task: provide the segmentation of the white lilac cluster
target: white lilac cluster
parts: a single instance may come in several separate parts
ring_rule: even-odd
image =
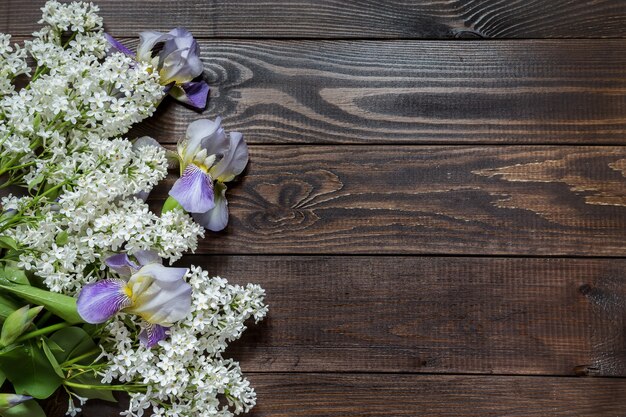
[[[26,50],[16,45],[11,45],[11,39],[10,35],[0,34],[0,97],[14,92],[14,81],[19,75],[28,74],[29,70],[26,60],[27,55]]]
[[[194,250],[202,230],[186,215],[148,216],[148,206],[131,196],[151,189],[168,174],[165,150],[157,146],[134,146],[128,140],[116,138],[128,131],[132,125],[151,115],[164,94],[157,75],[125,55],[117,53],[107,56],[108,44],[101,29],[102,23],[95,6],[84,3],[62,4],[52,0],[45,5],[42,22],[46,24],[25,47],[39,65],[28,87],[0,99],[0,130],[2,155],[10,164],[28,168],[20,179],[32,189],[45,182],[46,187],[60,186],[59,191],[48,196],[25,196],[19,201],[12,195],[2,201],[4,210],[15,208],[27,219],[4,233],[26,248],[19,260],[19,266],[36,273],[52,291],[73,295],[85,284],[97,278],[99,270],[88,267],[101,260],[113,251],[120,249],[124,240],[133,242],[129,249],[151,245],[173,261],[185,251]]]
[[[243,377],[238,363],[221,357],[229,341],[237,339],[246,328],[244,322],[250,318],[260,321],[265,315],[268,309],[263,303],[264,291],[259,286],[250,284],[245,287],[230,284],[220,277],[210,278],[207,272],[193,265],[185,277],[193,289],[192,309],[187,317],[170,328],[170,338],[159,342],[160,349],[150,349],[136,342],[132,336],[138,325],[132,316],[119,316],[106,326],[109,336],[103,354],[111,365],[103,374],[104,381],[138,381],[147,386],[146,392],[132,393],[129,410],[122,414],[129,417],[142,417],[147,409],[152,409],[153,417],[204,416],[231,416],[247,411],[255,405],[256,396],[248,381]]]
[[[179,207],[156,215],[144,201],[147,193],[167,175],[168,162],[165,150],[148,137],[132,142],[122,138],[134,124],[151,115],[165,95],[158,71],[125,53],[111,53],[95,6],[87,3],[64,4],[51,0],[43,9],[43,27],[23,49],[11,46],[9,36],[0,35],[0,178],[8,178],[3,187],[17,185],[18,190],[1,198],[0,235],[13,240],[20,249],[14,264],[41,280],[52,292],[75,296],[84,288],[110,276],[104,260],[113,255],[139,255],[150,250],[171,263],[179,259],[185,252],[194,251],[205,230]],[[263,303],[264,291],[256,285],[234,286],[219,278],[211,278],[199,268],[193,266],[183,278],[192,289],[192,307],[187,317],[167,327],[168,337],[151,348],[139,342],[137,335],[147,323],[130,314],[117,315],[106,327],[106,336],[102,342],[104,365],[97,368],[105,383],[128,384],[131,401],[126,416],[143,416],[149,409],[155,417],[229,416],[249,410],[255,403],[255,394],[236,362],[221,357],[228,342],[238,338],[245,329],[244,322],[251,318],[259,320],[265,316],[267,308]],[[20,89],[14,88],[16,76],[29,72],[25,59],[28,52],[37,65],[27,86]],[[70,416],[81,411],[70,402]]]

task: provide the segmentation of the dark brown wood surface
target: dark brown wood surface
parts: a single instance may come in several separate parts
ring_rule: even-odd
[[[539,416],[562,417],[610,417],[623,416],[626,409],[622,402],[626,395],[626,379],[578,379],[519,377],[453,376],[378,375],[278,374],[268,375],[251,375],[250,379],[257,388],[259,404],[252,417],[315,417],[338,416],[363,417],[393,416],[404,417],[427,416],[462,417],[524,417]]]
[[[621,0],[462,0],[446,1],[424,0],[279,0],[261,2],[257,0],[197,0],[175,1],[151,0],[101,0],[96,2],[100,7],[110,32],[119,36],[134,36],[141,30],[167,30],[183,24],[200,37],[327,38],[547,38],[626,37],[626,4]],[[16,34],[28,34],[37,28],[42,0],[1,0],[0,5],[0,24],[3,29]]]
[[[229,349],[258,391],[258,405],[251,416],[456,416],[547,416],[626,417],[626,2],[621,0],[347,1],[236,0],[140,1],[100,0],[108,31],[135,48],[138,31],[186,25],[199,39],[212,99],[203,115],[166,100],[155,116],[131,131],[130,137],[148,134],[170,146],[183,136],[189,121],[222,115],[226,129],[242,131],[251,147],[251,163],[243,179],[229,187],[231,222],[225,233],[208,233],[196,253],[180,262],[199,265],[236,283],[257,282],[266,288],[270,314]],[[0,0],[0,30],[24,37],[36,28],[41,1]],[[119,411],[110,405],[96,402],[86,408],[82,417],[113,417]],[[171,180],[153,192],[152,203],[158,207]]]
[[[251,146],[251,163],[241,182],[234,185],[228,194],[232,216],[227,230],[219,234],[210,233],[200,246],[201,253],[283,253],[452,254],[479,255],[484,254],[531,255],[626,256],[626,195],[624,191],[626,167],[626,147],[530,146],[290,146]],[[172,179],[152,194],[155,199],[164,199],[171,184]]]
[[[626,144],[626,53],[626,40],[567,40],[453,42],[449,41],[311,41],[205,40],[200,42],[206,79],[213,88],[206,115],[223,115],[225,126],[245,132],[250,143],[346,143],[365,144],[382,143],[581,144]],[[174,142],[183,135],[189,122],[199,117],[195,111],[167,102],[155,116],[138,127],[133,134],[153,136],[164,142]],[[134,39],[128,46],[136,48]]]
[[[232,356],[240,359],[245,370],[260,372],[390,372],[626,376],[625,349],[626,289],[623,285],[624,259],[521,258],[357,256],[189,256],[184,263],[202,266],[213,275],[228,277],[236,283],[257,282],[269,293],[272,312],[267,320],[251,328],[229,351]]]

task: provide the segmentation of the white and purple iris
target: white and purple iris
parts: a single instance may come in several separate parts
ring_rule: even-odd
[[[148,63],[159,73],[161,85],[165,86],[166,92],[177,100],[199,109],[205,108],[210,87],[203,81],[192,81],[203,73],[203,65],[199,56],[199,45],[188,30],[178,27],[166,33],[154,31],[148,31],[140,33],[140,40],[136,55],[136,61]],[[109,43],[118,51],[131,56],[135,56],[130,50],[110,35],[106,34]]]
[[[134,254],[137,263],[130,259],[127,254],[118,254],[105,259],[107,266],[117,272],[121,278],[110,278],[86,285],[80,292],[77,302],[78,313],[88,323],[96,324],[105,322],[120,312],[138,315],[146,322],[139,339],[150,348],[166,337],[168,328],[188,315],[191,309],[191,286],[182,279],[189,269],[183,268],[164,267],[156,253],[151,251],[139,251]]]
[[[182,175],[175,183],[169,193],[199,224],[212,231],[219,231],[225,228],[228,222],[228,205],[225,194],[227,188],[225,183],[231,181],[244,170],[248,162],[248,149],[241,133],[232,132],[227,136],[221,125],[221,118],[214,120],[203,119],[195,121],[188,126],[185,138],[178,143],[177,149]]]

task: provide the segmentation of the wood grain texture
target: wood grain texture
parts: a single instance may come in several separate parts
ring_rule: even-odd
[[[380,416],[479,417],[531,417],[547,416],[556,417],[612,417],[626,415],[626,380],[596,379],[448,376],[364,375],[277,374],[273,375],[251,375],[250,378],[258,393],[258,405],[249,417],[277,417]]]
[[[249,143],[459,143],[570,144],[583,143],[626,144],[626,40],[470,42],[374,41],[267,41],[221,40],[200,42],[206,78],[212,88],[208,109],[201,115],[173,102],[165,102],[155,116],[139,126],[130,136],[150,135],[164,142],[174,142],[184,135],[187,125],[196,118],[222,115],[227,129],[243,131]],[[127,42],[132,48],[137,43]]]
[[[614,417],[626,415],[626,379],[602,378],[560,378],[514,377],[398,375],[343,375],[278,373],[274,374],[247,374],[258,394],[257,405],[247,417],[329,417],[333,416],[368,417],[385,417],[389,416],[408,417],[420,416],[439,417]],[[81,417],[118,417],[119,411],[104,403],[95,401],[87,404]]]
[[[381,2],[372,0],[292,0],[259,2],[255,0],[189,0],[176,2],[153,0],[98,0],[108,30],[117,36],[133,36],[141,30],[167,30],[180,25],[186,26],[198,37],[329,38],[536,38],[626,37],[626,4],[621,0],[600,0],[592,1],[570,0],[491,0],[480,1],[458,0],[437,1],[433,0],[394,0]],[[3,0],[0,4],[0,31],[8,31],[17,34],[27,34],[35,30],[41,14],[39,9],[45,0]]]
[[[241,361],[243,372],[390,372],[626,376],[626,260],[592,259],[542,259],[330,256],[189,256],[179,264],[201,266],[211,274],[224,277],[235,283],[256,282],[266,290],[270,311],[268,318],[247,330],[242,339],[232,345],[227,355]]]
[[[219,234],[211,233],[201,242],[199,253],[226,254],[274,253],[305,254],[343,253],[382,254],[412,254],[625,256],[626,206],[626,147],[535,147],[511,146],[489,147],[441,146],[251,146],[249,167],[240,183],[232,185],[228,193],[231,217],[227,230]],[[173,182],[173,177],[151,194],[156,204],[165,197]]]

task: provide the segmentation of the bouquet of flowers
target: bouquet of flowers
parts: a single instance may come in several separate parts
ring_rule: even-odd
[[[0,416],[44,417],[39,401],[63,389],[69,398],[68,415],[75,416],[87,400],[95,398],[114,401],[113,391],[126,392],[131,402],[124,416],[229,416],[248,411],[255,403],[255,394],[235,361],[222,357],[228,342],[240,337],[248,319],[262,320],[267,311],[259,285],[236,286],[197,267],[184,268],[169,266],[187,252],[194,251],[205,230],[221,231],[229,220],[225,184],[241,174],[248,161],[248,149],[240,133],[225,133],[220,120],[201,119],[191,123],[174,152],[163,148],[152,138],[144,137],[131,141],[123,137],[133,125],[150,116],[166,95],[198,109],[205,108],[209,87],[199,78],[203,70],[198,44],[187,30],[179,27],[167,33],[142,32],[136,54],[105,33],[96,6],[86,3],[62,4],[54,0],[43,6],[42,29],[22,46],[12,45],[9,35],[0,34],[0,269],[0,375],[5,392],[0,395]],[[145,201],[149,192],[177,166],[179,175],[159,213],[152,211]]]

